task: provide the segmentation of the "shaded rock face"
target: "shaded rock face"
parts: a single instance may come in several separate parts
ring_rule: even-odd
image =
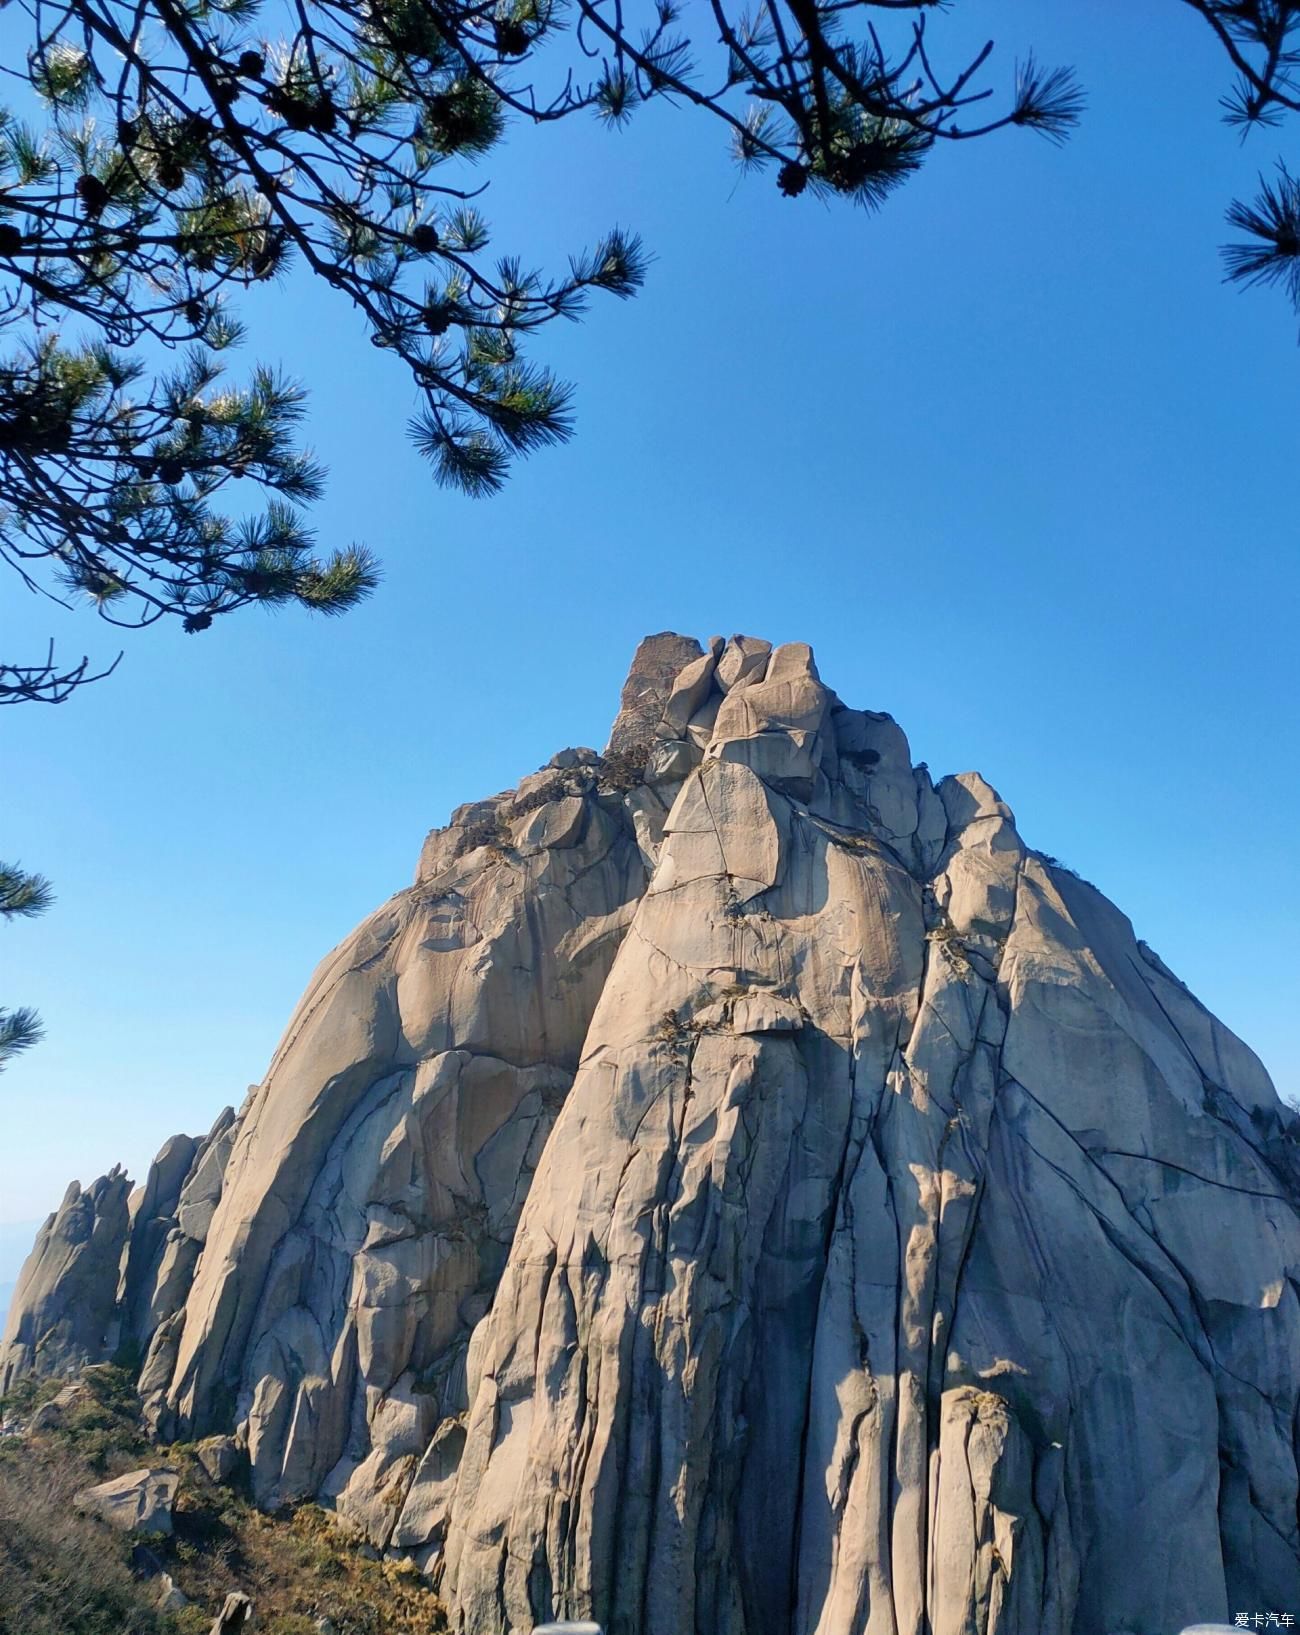
[[[1201,1007],[1099,892],[1023,844],[1008,806],[974,773],[933,782],[890,717],[846,708],[822,682],[807,646],[662,636],[638,652],[606,759],[571,749],[511,792],[463,808],[426,842],[416,883],[373,916],[318,970],[261,1087],[202,1144],[164,1148],[131,1222],[105,1231],[124,1268],[113,1320],[140,1345],[148,1411],[164,1434],[235,1433],[265,1504],[317,1494],[377,1546],[412,1557],[438,1579],[458,1630],[487,1635],[556,1618],[594,1618],[617,1635],[1031,1635],[1147,1635],[1248,1608],[1300,1606],[1300,1166],[1294,1129],[1255,1056]],[[0,1372],[51,1371],[30,1337],[62,1308],[55,1216],[20,1288]]]
[[[129,1472],[100,1484],[80,1490],[74,1497],[74,1503],[79,1510],[98,1516],[120,1530],[144,1535],[170,1536],[174,1530],[172,1512],[180,1477],[174,1469],[146,1469]]]
[[[619,712],[613,724],[607,749],[612,754],[639,747],[654,735],[663,712],[664,701],[679,673],[702,655],[703,650],[695,638],[664,632],[644,639],[639,646],[621,692]]]
[[[117,1167],[84,1190],[73,1181],[58,1208],[44,1223],[15,1287],[0,1352],[0,1395],[28,1373],[56,1376],[75,1373],[86,1364],[102,1360],[117,1346],[119,1326],[116,1293],[119,1266],[129,1230],[129,1180]]]

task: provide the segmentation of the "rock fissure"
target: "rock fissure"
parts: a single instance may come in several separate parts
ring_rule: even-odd
[[[1235,1192],[1244,1196],[1260,1198],[1286,1205],[1290,1202],[1283,1194],[1258,1190],[1223,1181],[1154,1155],[1127,1151],[1119,1148],[1105,1148],[1105,1156],[1130,1159],[1135,1161],[1157,1164],[1185,1175],[1203,1185]]]
[[[1152,1269],[1135,1257],[1130,1246],[1119,1236],[1115,1224],[1068,1171],[1043,1153],[1028,1136],[1023,1136],[1026,1147],[1046,1167],[1052,1170],[1075,1195],[1090,1214],[1112,1249],[1118,1253],[1156,1294],[1170,1319],[1197,1354],[1199,1349],[1195,1342],[1207,1338],[1203,1325],[1191,1332],[1169,1296],[1152,1274]],[[1092,1169],[1100,1176],[1115,1195],[1126,1219],[1132,1220],[1131,1211],[1121,1189],[1100,1163],[1093,1152],[1082,1144],[1038,1099],[1018,1084],[1014,1087],[1034,1102],[1070,1140]],[[1183,1269],[1157,1239],[1146,1237],[1160,1260],[1165,1261],[1187,1292],[1190,1301],[1194,1304],[1195,1292]],[[1203,1364],[1208,1372],[1212,1372],[1208,1364]]]

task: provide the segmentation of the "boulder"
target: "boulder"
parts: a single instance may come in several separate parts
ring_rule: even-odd
[[[97,1516],[119,1530],[145,1536],[170,1536],[173,1531],[172,1510],[179,1482],[178,1472],[169,1468],[143,1468],[126,1473],[103,1483],[80,1490],[74,1496],[74,1505],[83,1513]]]
[[[254,1606],[249,1596],[242,1592],[234,1591],[227,1594],[221,1610],[211,1625],[209,1635],[238,1635],[252,1623]]]
[[[191,1604],[189,1599],[169,1575],[164,1571],[159,1577],[159,1593],[156,1605],[164,1612],[178,1612]]]
[[[771,652],[771,644],[761,639],[736,634],[728,640],[715,668],[718,688],[725,693],[754,681],[761,681],[764,677]]]
[[[239,1468],[242,1461],[242,1451],[235,1437],[224,1435],[215,1435],[199,1441],[194,1448],[195,1456],[202,1469],[213,1482],[219,1484],[228,1483]]]

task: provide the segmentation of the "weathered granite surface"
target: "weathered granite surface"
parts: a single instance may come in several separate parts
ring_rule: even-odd
[[[96,1516],[120,1530],[147,1536],[170,1536],[174,1530],[172,1511],[179,1483],[179,1472],[166,1468],[144,1468],[128,1472],[99,1484],[82,1489],[74,1495],[74,1503],[79,1510]]]
[[[0,1395],[20,1378],[33,1373],[54,1377],[73,1374],[86,1364],[103,1360],[118,1345],[119,1315],[116,1297],[119,1267],[129,1232],[128,1196],[131,1182],[118,1167],[84,1190],[73,1181],[56,1211],[43,1224],[15,1287],[0,1348]]]
[[[594,1618],[615,1635],[1148,1635],[1258,1607],[1300,1610],[1300,1148],[1294,1123],[1253,1054],[1200,1006],[1102,894],[1021,841],[1010,809],[976,773],[932,781],[889,716],[846,708],[821,680],[806,645],[664,636],[642,644],[606,757],[566,750],[514,790],[462,808],[425,845],[416,882],[368,919],[317,971],[262,1084],[200,1144],[179,1137],[161,1152],[128,1224],[121,1178],[67,1198],[28,1262],[0,1359],[0,1380],[135,1346],[149,1413],[162,1435],[234,1433],[264,1504],[317,1495],[378,1547],[411,1556],[440,1582],[457,1630],[492,1635],[556,1617]],[[122,1270],[115,1303],[76,1328],[71,1313],[94,1256]]]

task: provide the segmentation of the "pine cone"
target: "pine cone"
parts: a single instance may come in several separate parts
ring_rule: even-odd
[[[502,56],[520,56],[526,52],[531,42],[527,31],[522,24],[512,19],[497,19],[494,24],[494,38],[497,51]]]
[[[808,180],[808,172],[802,164],[791,161],[783,165],[778,173],[777,184],[780,191],[784,196],[792,198],[799,196],[806,188]]]
[[[312,110],[307,104],[296,99],[281,88],[277,87],[272,90],[265,99],[267,107],[280,118],[291,129],[297,131],[305,131],[311,128]]]
[[[76,184],[76,192],[81,200],[87,216],[94,218],[100,215],[109,200],[108,188],[97,176],[86,174],[80,177]]]

